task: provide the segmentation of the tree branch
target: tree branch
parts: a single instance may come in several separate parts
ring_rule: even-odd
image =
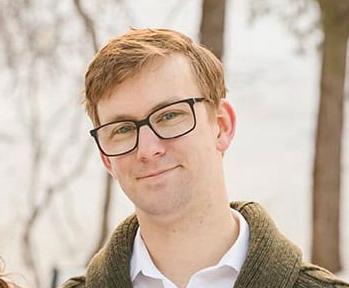
[[[94,28],[94,24],[93,21],[83,9],[81,5],[81,1],[79,0],[73,0],[74,5],[78,13],[82,19],[86,28],[87,32],[90,34],[94,50],[96,53],[98,50],[98,46],[96,32]]]

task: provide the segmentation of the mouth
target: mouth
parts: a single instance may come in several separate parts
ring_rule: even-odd
[[[156,177],[164,175],[174,170],[180,166],[176,166],[166,169],[160,170],[151,172],[141,176],[137,177],[137,180],[148,179],[156,178]]]

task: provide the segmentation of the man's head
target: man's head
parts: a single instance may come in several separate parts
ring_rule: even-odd
[[[191,40],[190,38],[178,32],[164,29],[132,29],[127,33],[110,41],[107,45],[98,52],[89,67],[85,77],[85,106],[88,114],[95,126],[101,125],[97,111],[97,104],[103,98],[109,96],[112,89],[127,79],[131,78],[140,72],[144,67],[148,63],[156,58],[162,58],[173,54],[177,54],[185,56],[189,62],[196,82],[200,90],[202,96],[211,100],[217,107],[220,99],[225,98],[226,90],[222,64],[209,50]]]
[[[176,32],[165,30],[133,30],[111,42],[97,54],[86,75],[86,101],[87,109],[97,128],[92,131],[101,151],[101,157],[106,168],[113,177],[118,180],[124,191],[137,208],[138,214],[157,215],[173,215],[207,207],[215,201],[226,200],[222,164],[222,155],[228,147],[233,136],[235,125],[235,115],[232,108],[224,98],[225,92],[222,64],[210,52],[194,43],[187,37]]]

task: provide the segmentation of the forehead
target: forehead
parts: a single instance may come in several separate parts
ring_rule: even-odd
[[[113,88],[108,96],[101,99],[97,105],[97,110],[101,125],[105,124],[123,116],[131,118],[143,118],[151,111],[160,105],[191,97],[200,97],[200,91],[196,82],[189,62],[185,56],[179,55],[170,55],[162,58],[156,58],[149,63],[137,74]]]

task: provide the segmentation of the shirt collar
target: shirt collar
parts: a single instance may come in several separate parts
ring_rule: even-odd
[[[141,236],[140,229],[138,228],[135,238],[134,242],[133,251],[131,259],[131,264],[130,271],[131,281],[133,282],[139,273],[142,272],[146,276],[158,279],[163,278],[163,274],[159,271],[153,262],[143,240]]]
[[[235,271],[239,273],[243,264],[244,264],[248,252],[249,236],[249,227],[247,222],[243,216],[237,211],[233,209],[231,209],[232,212],[239,224],[239,232],[238,237],[234,243],[221,259],[217,265],[217,267],[226,265],[227,266],[232,267]]]
[[[234,243],[221,259],[217,265],[215,265],[215,268],[226,266],[230,267],[238,273],[239,273],[244,262],[247,256],[249,240],[249,228],[248,224],[245,219],[237,210],[231,209],[233,215],[239,223],[239,232],[238,237]],[[157,268],[153,262],[142,238],[140,232],[140,228],[138,228],[135,238],[134,243],[130,266],[130,271],[131,281],[133,282],[139,273],[142,272],[146,276],[157,279],[162,279],[165,277]]]

